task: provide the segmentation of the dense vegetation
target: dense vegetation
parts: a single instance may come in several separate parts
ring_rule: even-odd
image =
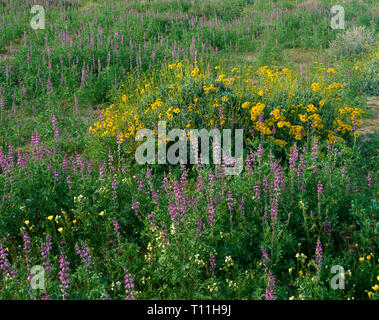
[[[30,10],[35,1],[1,0],[0,8],[0,298],[8,299],[379,299],[379,269],[378,134],[375,130],[379,117],[378,109],[368,107],[365,97],[378,95],[379,52],[377,48],[378,10],[371,1],[344,2],[346,30],[333,30],[330,25],[332,1],[197,0],[121,1],[44,0],[46,29],[34,31],[30,26]],[[141,128],[156,130],[157,122],[166,120],[168,129],[244,129],[244,169],[240,175],[225,175],[226,159],[220,164],[174,165],[141,165],[135,161],[136,133]],[[45,289],[32,289],[32,266],[41,265],[45,273]],[[333,266],[344,267],[345,289],[332,288]]]

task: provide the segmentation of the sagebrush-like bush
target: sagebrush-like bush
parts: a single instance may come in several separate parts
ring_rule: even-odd
[[[378,77],[379,71],[379,56],[374,56],[369,62],[366,66],[363,72],[362,82],[361,87],[361,91],[366,94],[371,95],[379,95],[379,81]]]
[[[329,43],[333,54],[353,55],[357,55],[366,52],[368,47],[375,45],[375,37],[372,32],[365,27],[361,26],[357,26],[347,30],[337,35],[335,40]]]

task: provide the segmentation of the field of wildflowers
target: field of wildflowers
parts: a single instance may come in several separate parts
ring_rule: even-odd
[[[45,29],[30,28],[32,0],[3,0],[0,7],[0,299],[260,299],[273,300],[332,299],[379,300],[379,169],[378,108],[369,108],[365,98],[379,95],[378,8],[370,1],[344,1],[346,30],[335,30],[330,27],[332,1],[196,0],[139,1],[135,0],[60,1],[44,0]],[[244,165],[240,175],[225,175],[226,158],[219,164],[139,164],[135,158],[137,131],[150,128],[156,135],[158,121],[166,121],[168,130],[178,128],[189,134],[191,129],[243,129]]]

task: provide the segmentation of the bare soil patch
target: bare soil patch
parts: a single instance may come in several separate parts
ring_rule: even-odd
[[[370,116],[361,120],[361,124],[360,133],[364,135],[373,133],[377,130],[379,129],[379,96],[374,96],[370,97],[367,97],[367,106],[370,108],[369,112]]]

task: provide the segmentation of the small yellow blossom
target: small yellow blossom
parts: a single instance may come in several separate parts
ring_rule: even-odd
[[[245,102],[240,106],[244,109],[251,107],[250,106],[250,102],[246,101],[247,102]]]
[[[316,91],[322,88],[321,87],[318,83],[312,83],[311,87],[313,91]]]
[[[63,228],[61,227],[57,229],[59,230],[58,231],[61,233],[63,230]]]

